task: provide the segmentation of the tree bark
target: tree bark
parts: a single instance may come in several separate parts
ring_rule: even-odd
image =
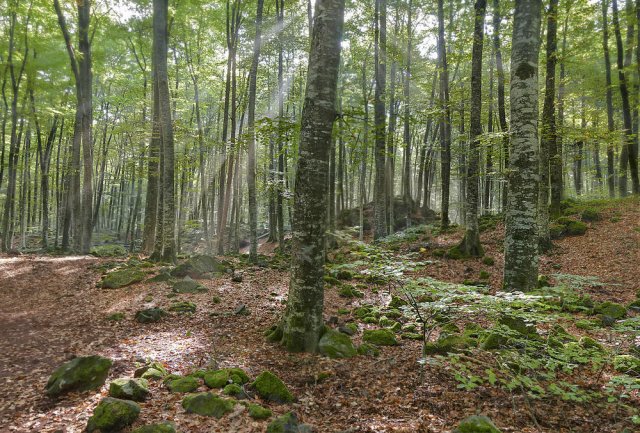
[[[387,203],[385,191],[386,179],[387,174],[385,157],[386,149],[386,116],[385,103],[386,81],[386,0],[376,0],[375,19],[375,76],[374,111],[374,128],[375,144],[374,148],[375,168],[374,195],[374,239],[378,239],[386,236],[388,232],[387,217]]]
[[[440,120],[440,143],[441,165],[441,181],[442,185],[441,204],[441,228],[447,228],[450,222],[449,217],[450,174],[451,172],[451,121],[449,97],[449,79],[446,48],[444,18],[444,11],[443,0],[438,0],[438,61],[440,68],[440,103],[443,114]]]

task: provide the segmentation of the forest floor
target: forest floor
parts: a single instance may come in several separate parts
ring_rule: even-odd
[[[105,269],[113,265],[114,260],[88,256],[62,257],[28,255],[0,258],[0,432],[81,432],[94,407],[107,393],[107,385],[97,391],[68,394],[58,399],[50,399],[42,392],[50,374],[59,364],[77,355],[98,354],[115,360],[108,379],[132,375],[139,363],[151,359],[162,362],[171,373],[183,374],[216,363],[221,367],[242,367],[253,377],[267,369],[280,376],[297,398],[293,404],[266,404],[278,415],[292,410],[319,432],[449,432],[464,417],[480,413],[490,416],[502,432],[544,432],[617,433],[634,430],[628,407],[640,404],[638,389],[631,389],[625,401],[608,402],[605,396],[578,402],[564,394],[534,399],[520,389],[509,389],[481,381],[472,386],[456,378],[456,367],[447,356],[420,363],[422,341],[403,339],[398,346],[383,347],[378,357],[360,356],[349,359],[331,359],[317,355],[286,353],[279,345],[265,341],[264,331],[277,321],[284,308],[289,277],[285,267],[243,267],[243,282],[233,283],[229,275],[197,281],[209,289],[204,293],[166,297],[172,292],[166,283],[143,282],[112,291],[96,287]],[[590,224],[585,234],[555,241],[556,248],[541,258],[541,274],[591,277],[580,289],[597,301],[612,301],[626,304],[634,299],[640,287],[640,201],[627,200],[601,206],[601,220]],[[400,265],[411,250],[425,265],[405,271],[409,278],[430,277],[455,284],[477,279],[482,270],[491,294],[501,286],[503,228],[500,222],[481,235],[485,253],[495,261],[476,259],[455,260],[441,257],[442,251],[455,245],[463,235],[459,230],[441,234],[426,234],[410,241],[396,243],[388,254]],[[160,383],[151,383],[151,393],[135,426],[168,419],[176,423],[179,432],[264,432],[268,421],[253,421],[242,406],[220,420],[185,413],[181,406],[182,395],[168,392]],[[396,285],[359,284],[365,298],[342,298],[337,286],[326,287],[325,317],[342,322],[356,320],[352,310],[363,304],[386,306]],[[158,323],[141,324],[132,319],[137,310],[156,306],[166,308],[177,299],[197,303],[197,312],[190,315],[172,314]],[[605,366],[578,381],[586,390],[601,390],[615,371]],[[631,344],[607,329],[588,333],[609,348],[621,351]],[[574,326],[577,316],[562,323],[570,333],[580,336],[588,332]],[[359,330],[353,338],[358,344],[362,329],[377,327],[358,322]],[[116,312],[126,313],[123,321],[111,321],[106,318]],[[349,245],[341,247],[333,257],[349,254]],[[481,352],[469,352],[483,363],[488,360]],[[233,314],[243,304],[249,315]]]

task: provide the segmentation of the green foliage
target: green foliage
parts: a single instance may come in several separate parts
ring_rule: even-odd
[[[264,399],[278,403],[288,403],[293,401],[294,397],[283,382],[274,374],[268,371],[265,371],[258,375],[252,385],[258,395]]]

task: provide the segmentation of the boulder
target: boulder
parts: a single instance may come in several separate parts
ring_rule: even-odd
[[[228,399],[224,399],[210,392],[202,392],[185,396],[182,402],[182,405],[186,412],[199,414],[199,415],[215,417],[219,419],[223,417],[227,413],[231,412],[235,405],[235,401]]]
[[[356,355],[356,350],[349,336],[341,332],[331,329],[326,331],[319,341],[318,345],[318,349],[321,354],[331,358],[349,358]]]
[[[528,323],[523,319],[519,317],[508,315],[502,315],[497,323],[503,325],[525,336],[532,336],[537,335],[537,330],[535,324]]]
[[[148,381],[143,378],[119,378],[111,382],[109,386],[109,396],[114,398],[138,401],[144,401],[149,394]]]
[[[595,311],[603,317],[603,319],[606,318],[603,322],[607,321],[608,322],[616,321],[625,317],[627,313],[626,309],[623,305],[607,301],[600,304],[596,307]]]
[[[95,431],[100,431],[101,433],[112,432],[117,432],[132,424],[138,417],[140,413],[140,407],[136,402],[107,397],[100,401],[89,420],[87,425],[86,432],[91,433]]]
[[[146,273],[138,268],[128,268],[126,269],[116,270],[105,275],[101,283],[101,287],[107,289],[115,289],[123,287],[142,281],[146,278]]]
[[[103,258],[112,257],[127,257],[128,253],[125,247],[121,245],[115,244],[107,244],[103,245],[96,246],[91,249],[90,254],[94,256]]]
[[[174,424],[170,422],[165,421],[165,422],[154,424],[146,425],[135,429],[130,433],[176,433],[176,429]]]
[[[135,314],[135,318],[137,322],[142,323],[152,323],[160,321],[167,313],[161,308],[154,307],[149,309],[140,310]]]
[[[179,393],[187,393],[195,391],[200,385],[200,382],[194,377],[189,376],[183,377],[172,377],[166,380],[165,384],[168,389],[172,392]]]
[[[265,371],[256,377],[255,381],[252,383],[252,387],[256,390],[257,394],[264,399],[278,403],[288,403],[294,401],[294,397],[283,382],[279,378],[269,371]]]
[[[232,383],[243,385],[249,382],[250,378],[241,368],[227,368],[204,373],[203,378],[206,385],[210,388],[224,388],[227,384]]]
[[[310,425],[300,423],[297,417],[294,412],[289,412],[277,418],[268,425],[267,428],[266,433],[311,433],[313,430]]]
[[[471,416],[460,422],[460,423],[453,433],[502,433],[493,423],[488,417],[484,416]]]
[[[92,356],[78,357],[60,366],[53,372],[48,381],[46,387],[46,393],[50,396],[56,396],[71,391],[83,391],[96,389],[100,387],[104,384],[112,363],[110,359],[95,355]]]
[[[361,355],[377,357],[380,353],[380,349],[376,346],[372,344],[364,342],[359,347],[358,345],[357,352],[360,356]]]
[[[178,281],[173,284],[172,288],[175,293],[197,293],[206,292],[208,289],[197,282],[188,276],[182,280]]]
[[[171,271],[172,276],[176,277],[205,278],[212,274],[219,274],[225,272],[226,267],[215,258],[207,255],[196,255],[189,258]]]
[[[244,399],[248,397],[243,388],[239,385],[235,383],[231,383],[227,385],[226,385],[223,390],[223,394],[228,395],[234,397],[238,399]]]
[[[186,302],[178,302],[173,304],[169,307],[169,311],[173,312],[182,313],[195,313],[197,307],[195,303],[184,301]]]
[[[369,343],[380,346],[389,346],[398,345],[398,342],[394,334],[391,330],[385,329],[378,329],[374,330],[365,330],[363,333],[363,341]]]
[[[269,418],[272,414],[272,411],[260,405],[256,404],[249,403],[248,408],[249,416],[254,419],[260,420]]]
[[[474,340],[464,335],[458,334],[450,334],[442,333],[435,342],[428,342],[424,345],[423,352],[428,355],[452,353],[459,352],[473,345],[474,344]],[[417,334],[421,338],[423,337],[419,334]]]

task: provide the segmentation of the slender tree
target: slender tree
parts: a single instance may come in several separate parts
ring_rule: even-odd
[[[438,0],[438,37],[437,41],[438,57],[440,83],[439,87],[440,97],[440,102],[442,113],[440,121],[440,143],[442,192],[441,197],[441,226],[446,229],[449,225],[449,203],[450,187],[451,165],[451,121],[449,95],[449,78],[445,37],[444,10],[443,0]]]
[[[386,149],[385,145],[386,125],[385,97],[386,87],[386,0],[375,0],[375,55],[375,81],[374,106],[374,137],[375,142],[374,149],[375,172],[374,195],[374,239],[385,237],[388,232],[387,218],[388,212],[385,190],[387,170],[385,156]]]
[[[335,108],[340,57],[340,47],[344,16],[344,0],[316,0],[312,41],[309,59],[307,86],[302,114],[298,165],[295,187],[292,250],[292,272],[286,311],[284,316],[282,343],[290,351],[316,352],[323,327],[324,282],[323,278],[325,257],[324,250],[327,210],[327,178],[333,126],[336,116]]]
[[[608,0],[602,0],[602,17],[603,39],[603,52],[605,68],[605,74],[607,117],[607,126],[609,134],[607,141],[607,184],[610,198],[615,198],[615,163],[613,139],[613,135],[615,127],[614,120],[613,97],[612,85],[611,66],[609,47],[608,14]]]
[[[511,146],[508,202],[506,216],[504,282],[504,289],[526,291],[536,287],[538,274],[538,243],[537,214],[539,189],[538,130],[538,61],[541,15],[541,0],[523,0],[516,2],[513,26],[510,99],[511,105]]]

